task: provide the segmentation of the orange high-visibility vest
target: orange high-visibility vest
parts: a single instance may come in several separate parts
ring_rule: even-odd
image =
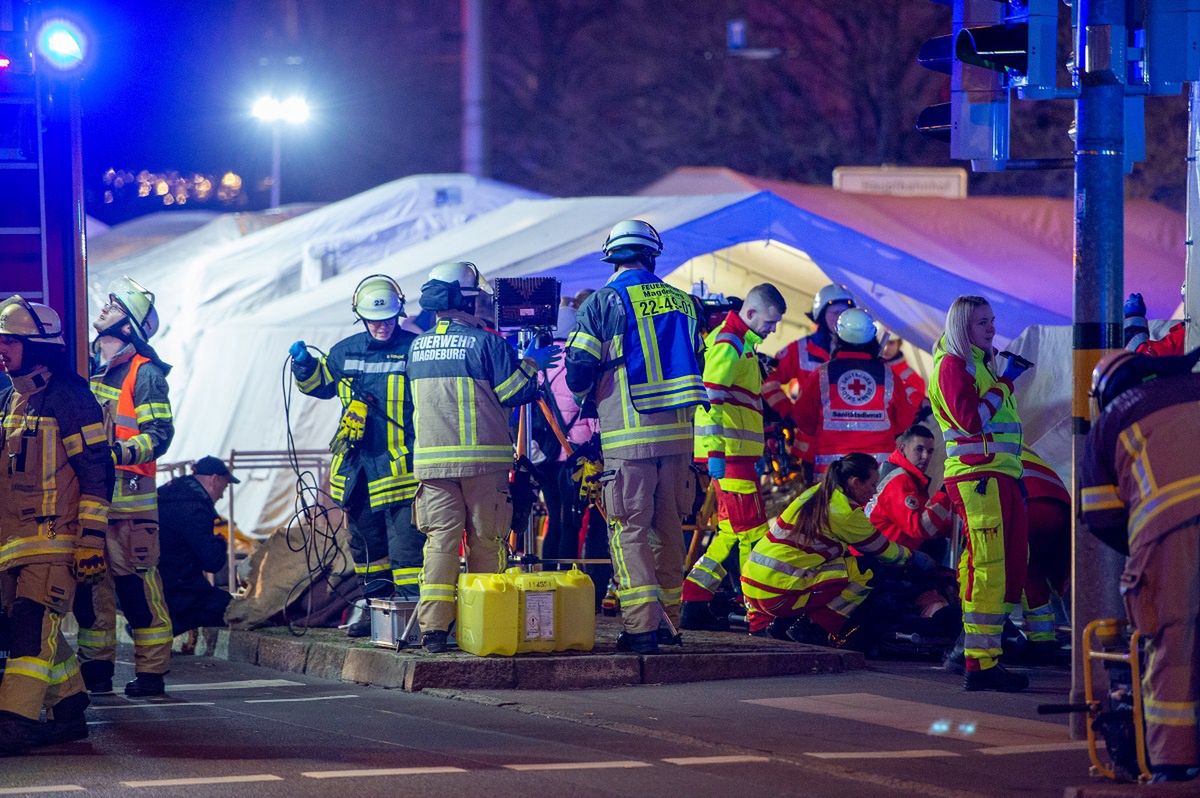
[[[118,400],[115,424],[115,435],[118,440],[128,440],[141,433],[137,421],[134,400],[134,390],[139,369],[144,364],[150,362],[149,358],[141,355],[136,355],[131,359],[129,371],[122,383]],[[156,474],[156,460],[145,463],[130,465],[117,465],[118,469],[153,478]]]

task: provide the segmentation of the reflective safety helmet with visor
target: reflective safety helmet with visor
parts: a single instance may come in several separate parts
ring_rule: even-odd
[[[468,297],[476,296],[481,293],[492,293],[490,286],[475,264],[467,261],[455,261],[440,264],[434,267],[429,274],[429,279],[449,283],[458,283],[460,292],[463,296]]]
[[[352,310],[358,318],[364,321],[381,321],[405,316],[405,296],[396,281],[384,274],[374,274],[363,279],[356,288],[352,297]]]
[[[836,333],[839,339],[848,344],[857,345],[863,345],[875,339],[877,334],[875,322],[866,310],[859,308],[850,308],[839,316],[836,327]]]
[[[126,275],[115,280],[109,285],[108,294],[109,305],[118,308],[130,322],[134,335],[148,341],[159,329],[159,320],[155,305],[155,295],[135,280]],[[122,323],[122,320],[115,320],[109,327]]]
[[[14,295],[0,304],[0,335],[16,337],[39,343],[61,345],[65,343],[63,336],[61,319],[55,310],[44,304],[29,302],[19,295]]]
[[[655,228],[643,220],[633,219],[619,222],[612,228],[603,247],[604,261],[617,264],[634,260],[643,255],[648,255],[655,258],[663,252],[662,240]]]
[[[814,297],[812,309],[808,317],[819,325],[823,315],[830,305],[837,303],[845,303],[852,309],[856,304],[852,296],[844,286],[835,284],[830,284],[821,288]]]

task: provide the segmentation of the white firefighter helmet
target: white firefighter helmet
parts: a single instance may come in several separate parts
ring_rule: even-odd
[[[865,344],[875,339],[877,334],[875,322],[867,311],[859,308],[850,308],[839,316],[836,327],[836,332],[839,339],[845,343],[855,345]]]
[[[809,318],[819,325],[823,314],[830,305],[836,303],[845,303],[852,307],[856,306],[852,296],[844,286],[836,284],[830,284],[821,288],[814,297],[812,308]]]
[[[352,309],[356,316],[365,321],[380,321],[404,316],[405,297],[398,284],[392,278],[382,274],[375,274],[362,279],[352,295]]]
[[[19,295],[14,295],[0,304],[0,334],[27,339],[34,342],[64,345],[61,320],[57,312],[47,305],[29,302]]]
[[[657,257],[664,250],[660,236],[653,226],[642,220],[633,219],[619,222],[612,228],[603,248],[605,261],[615,263],[633,259],[636,255],[644,253]]]
[[[468,297],[475,296],[482,292],[491,294],[491,287],[479,271],[476,265],[467,261],[455,261],[440,264],[434,267],[429,276],[429,280],[437,280],[448,283],[457,282],[463,296]]]
[[[155,295],[132,278],[124,276],[113,281],[108,288],[109,302],[116,305],[130,322],[135,334],[141,336],[145,340],[149,340],[157,331],[160,324],[155,306]]]

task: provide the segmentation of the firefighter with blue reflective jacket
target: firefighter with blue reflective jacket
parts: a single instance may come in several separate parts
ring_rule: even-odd
[[[84,711],[90,703],[74,652],[62,633],[63,618],[70,612],[76,585],[102,578],[106,568],[104,540],[113,469],[102,413],[86,382],[75,374],[64,349],[61,320],[49,306],[29,302],[17,296],[0,305],[0,372],[11,377],[11,384],[0,389],[0,445],[4,467],[0,472],[0,609],[8,618],[10,649],[0,685],[0,755],[19,753],[30,747],[85,738],[88,732]],[[44,706],[47,720],[38,721]]]
[[[508,475],[514,461],[514,443],[509,423],[510,409],[535,400],[538,395],[537,373],[558,362],[559,347],[530,348],[521,358],[503,338],[488,330],[478,315],[477,301],[489,293],[488,285],[471,262],[453,262],[436,266],[421,291],[421,308],[436,313],[436,324],[413,342],[409,372],[415,403],[416,435],[414,469],[420,484],[415,507],[418,525],[426,537],[417,617],[425,650],[437,654],[447,650],[449,629],[456,616],[455,594],[459,570],[460,545],[465,549],[468,573],[499,573],[508,562],[502,538],[511,530],[512,511]]]
[[[158,567],[159,549],[156,460],[165,454],[175,433],[166,377],[171,367],[162,362],[148,342],[159,326],[153,293],[126,276],[109,286],[109,298],[93,325],[97,332],[90,385],[103,410],[110,429],[111,454],[117,470],[106,536],[109,576],[94,585],[83,585],[76,593],[74,611],[79,622],[78,653],[83,677],[91,693],[111,693],[116,651],[116,613],[118,600],[134,641],[135,679],[125,685],[126,694],[133,697],[161,695],[164,691],[163,678],[170,666],[172,627]]]
[[[301,392],[319,399],[338,398],[344,411],[332,443],[330,490],[332,497],[345,511],[351,536],[350,547],[363,596],[351,618],[347,635],[358,638],[370,634],[370,616],[365,607],[367,599],[395,597],[408,600],[417,600],[423,538],[412,520],[412,505],[418,484],[412,468],[413,435],[411,389],[408,380],[410,350],[416,335],[399,326],[404,315],[404,296],[395,280],[376,273],[361,280],[352,297],[352,310],[365,329],[333,345],[328,355],[313,357],[302,340],[294,343],[290,350],[293,376]]]
[[[614,226],[604,247],[604,260],[615,265],[615,274],[581,308],[567,343],[567,384],[582,406],[594,396],[599,417],[604,464],[603,498],[609,519],[610,546],[625,629],[617,639],[617,649],[645,653],[657,652],[659,642],[680,642],[671,630],[680,620],[684,557],[681,523],[694,504],[694,479],[689,462],[693,444],[692,416],[696,407],[709,403],[702,378],[703,343],[692,298],[655,277],[654,266],[663,244],[655,228],[642,220],[627,220]]]

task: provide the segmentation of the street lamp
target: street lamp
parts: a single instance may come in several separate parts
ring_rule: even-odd
[[[270,204],[271,209],[279,208],[280,198],[281,129],[284,124],[298,125],[306,122],[310,116],[310,110],[305,98],[298,96],[291,96],[281,100],[273,96],[262,96],[252,106],[252,115],[258,119],[271,125],[272,141],[271,193]]]

